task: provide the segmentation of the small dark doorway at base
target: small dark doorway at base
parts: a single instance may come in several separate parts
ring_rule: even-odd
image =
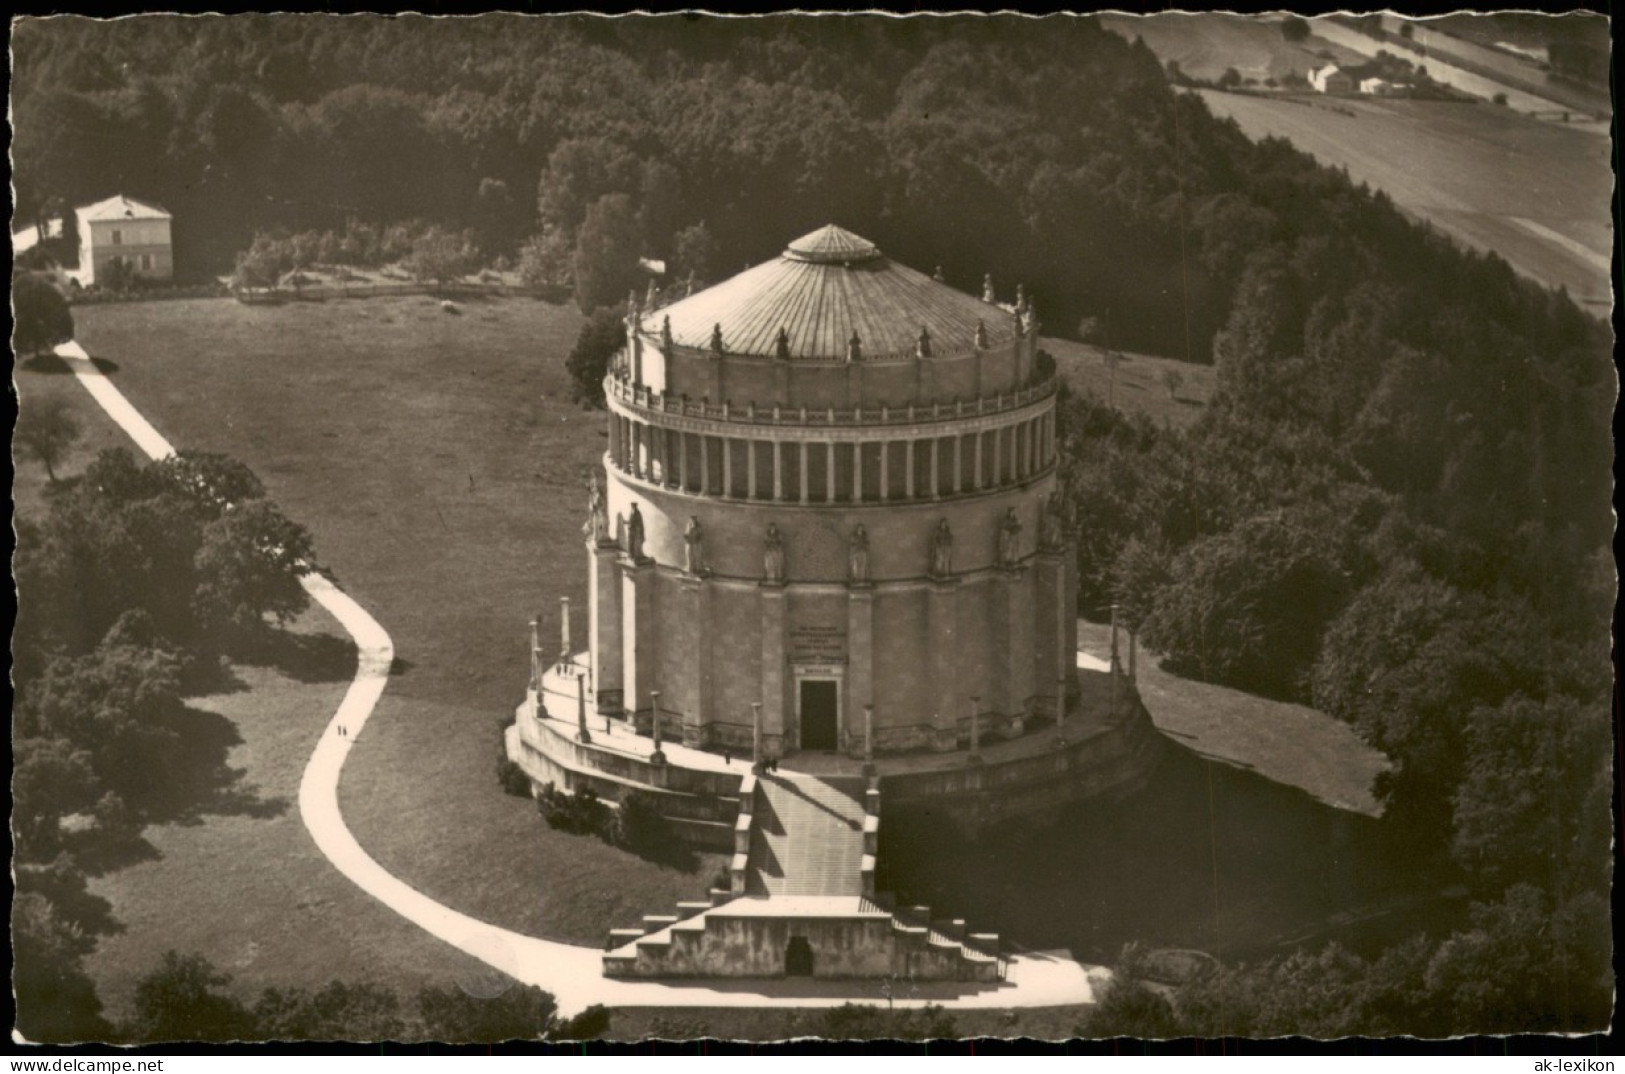
[[[785,952],[785,976],[812,976],[814,963],[813,953],[807,938],[802,936],[792,936],[788,941]]]
[[[833,750],[837,748],[837,722],[838,716],[837,681],[805,679],[800,682],[801,699],[801,750]]]

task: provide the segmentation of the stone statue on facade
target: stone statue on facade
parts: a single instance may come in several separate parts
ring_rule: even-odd
[[[978,349],[987,349],[989,345],[989,336],[984,321],[979,319],[977,325],[975,336],[975,344]]]
[[[686,553],[685,567],[689,574],[702,575],[704,571],[703,542],[703,530],[696,516],[691,517],[684,534]]]
[[[1051,492],[1046,501],[1041,515],[1040,532],[1040,544],[1047,551],[1059,551],[1065,543],[1065,521],[1060,492]]]
[[[918,358],[932,358],[932,342],[927,327],[922,325],[917,342],[916,350]]]
[[[933,274],[933,279],[938,282],[945,282],[945,275],[942,266],[938,263]]]
[[[862,357],[862,346],[860,336],[855,330],[848,343],[847,362],[854,362],[861,361]]]
[[[849,581],[858,584],[867,584],[869,580],[868,541],[866,530],[862,524],[858,524],[853,531],[849,541]]]
[[[933,577],[943,578],[952,575],[952,561],[953,539],[948,522],[945,518],[940,520],[931,540],[930,549],[930,572]]]
[[[716,354],[720,354],[724,353],[724,345],[721,327],[719,322],[714,324],[710,342],[710,348]]]
[[[982,286],[982,301],[991,304],[995,304],[996,300],[993,282],[990,274],[985,274]]]
[[[780,327],[775,340],[775,356],[782,361],[788,361],[790,357],[789,337],[786,328]]]
[[[644,560],[644,549],[645,533],[644,522],[638,506],[635,502],[631,507],[630,516],[626,525],[627,552],[632,561],[636,563]]]
[[[1019,537],[1022,527],[1014,508],[1009,508],[1003,520],[1000,529],[998,544],[998,556],[1000,565],[1007,567],[1015,567],[1019,559]]]
[[[662,351],[669,356],[672,352],[674,348],[674,344],[669,315],[665,315],[662,320],[661,335]]]
[[[764,578],[769,583],[783,583],[785,574],[785,563],[783,541],[776,523],[769,523],[764,541]]]
[[[594,473],[589,482],[588,518],[583,527],[583,533],[595,544],[607,543],[609,535],[608,531],[609,523],[605,498],[598,476]]]

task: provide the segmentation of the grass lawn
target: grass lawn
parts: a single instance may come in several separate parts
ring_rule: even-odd
[[[1217,388],[1217,366],[1191,363],[1156,356],[1122,352],[1114,374],[1100,348],[1079,342],[1046,337],[1040,346],[1055,357],[1058,371],[1072,389],[1091,392],[1103,400],[1111,400],[1123,413],[1145,413],[1155,425],[1183,429],[1196,421],[1206,408]],[[1181,380],[1177,391],[1170,391],[1165,379],[1171,371]]]
[[[526,681],[526,620],[541,611],[556,630],[556,599],[563,593],[586,607],[578,528],[584,476],[602,449],[602,418],[569,405],[561,362],[580,323],[575,311],[521,299],[463,303],[461,316],[448,315],[429,297],[266,306],[210,299],[77,308],[80,341],[94,357],[117,364],[114,383],[177,446],[224,452],[251,465],[283,508],[312,529],[321,559],[393,635],[399,660],[396,676],[345,769],[340,802],[357,839],[387,868],[434,897],[483,920],[556,939],[598,944],[605,930],[704,891],[722,859],[705,855],[692,873],[655,866],[586,838],[550,832],[527,801],[503,795],[495,779],[499,724],[508,719]],[[292,809],[281,817],[148,833],[164,857],[98,881],[129,931],[104,943],[91,968],[116,992],[115,973],[144,970],[168,945],[198,949],[230,968],[257,942],[261,951],[239,969],[243,987],[340,977],[388,981],[409,989],[427,974],[456,972],[463,959],[359,894],[316,853]],[[256,689],[208,701],[243,731],[261,717],[231,706],[295,708],[312,722],[296,731],[285,716],[271,721],[292,738],[245,757],[246,778],[291,800],[317,730],[335,708],[344,683],[294,684],[244,676]],[[309,889],[327,905],[349,898],[340,940],[311,942],[283,889]],[[227,859],[243,872],[234,892],[170,914],[175,889],[208,888]],[[274,937],[286,928],[292,944],[274,959]],[[276,824],[289,824],[289,846],[277,847]]]

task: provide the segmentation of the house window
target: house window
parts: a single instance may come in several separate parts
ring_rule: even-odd
[[[122,231],[118,229],[111,229],[111,243],[114,245],[122,245]]]
[[[153,257],[149,254],[141,254],[139,260],[141,269],[145,271],[151,271],[153,268]]]

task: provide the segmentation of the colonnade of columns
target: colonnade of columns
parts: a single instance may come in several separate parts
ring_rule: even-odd
[[[721,436],[664,427],[614,412],[610,416],[610,460],[621,472],[691,493],[739,500],[790,503],[839,503],[896,502],[965,494],[1017,485],[1048,469],[1055,455],[1055,415],[1051,410],[1020,421],[968,432],[949,426],[943,435],[915,435],[886,439],[880,429],[874,439],[846,440],[789,437],[784,428],[764,429],[762,436]]]

